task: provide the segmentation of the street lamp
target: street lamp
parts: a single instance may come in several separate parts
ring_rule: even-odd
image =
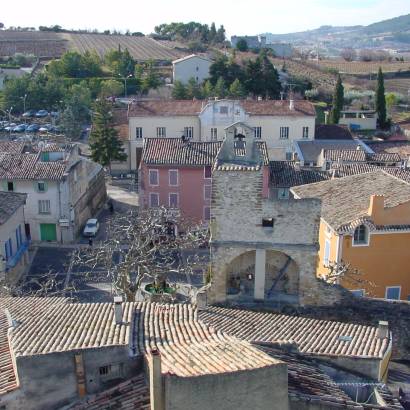
[[[23,101],[23,113],[27,112],[26,111],[26,102],[27,94],[25,94],[24,97],[20,97]],[[26,122],[26,117],[24,117],[24,121]]]
[[[130,74],[124,77],[122,77],[124,80],[124,95],[126,99],[127,96],[127,79],[132,77],[132,74]],[[121,74],[118,75],[121,77]]]

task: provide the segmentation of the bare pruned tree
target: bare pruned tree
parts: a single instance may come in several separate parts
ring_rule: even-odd
[[[356,50],[355,50],[352,48],[346,48],[342,50],[340,54],[342,58],[346,61],[350,62],[355,60],[357,56]]]
[[[370,289],[376,287],[374,283],[368,280],[363,277],[363,273],[359,270],[352,267],[350,263],[346,263],[342,261],[340,262],[329,262],[326,273],[321,276],[327,282],[331,284],[340,284],[342,281],[346,286],[354,288],[366,289],[367,294],[371,297],[372,293]]]
[[[116,293],[125,296],[127,301],[134,301],[138,291],[144,293],[143,284],[147,285],[151,295],[155,295],[157,300],[162,298],[167,299],[175,297],[178,287],[190,286],[189,279],[206,265],[208,258],[207,251],[205,257],[196,251],[201,247],[208,248],[208,231],[200,224],[195,224],[173,214],[170,210],[161,207],[143,210],[138,213],[118,214],[111,218],[107,225],[106,239],[97,245],[77,249],[73,254],[73,259],[76,266],[82,266],[85,275],[91,275],[95,272],[105,272]],[[189,297],[191,291],[187,290],[185,294]]]

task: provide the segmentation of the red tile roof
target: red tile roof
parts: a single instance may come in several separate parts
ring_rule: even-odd
[[[130,104],[128,112],[128,117],[146,116],[197,116],[209,102],[204,100],[150,100],[148,101],[140,101]],[[315,116],[316,114],[314,107],[309,101],[303,100],[294,100],[294,110],[289,109],[289,101],[283,100],[264,100],[260,101],[248,100],[241,100],[240,103],[248,114],[258,116],[306,116]]]
[[[220,331],[254,343],[270,343],[280,341],[291,341],[296,343],[300,352],[315,355],[383,358],[388,348],[391,339],[381,339],[377,337],[377,328],[358,324],[337,322],[333,321],[313,319],[302,317],[289,316],[273,313],[263,313],[240,309],[234,309],[210,306],[205,310],[198,313],[199,319],[206,324],[215,328]],[[353,339],[349,342],[341,340],[339,336],[349,336]]]
[[[112,410],[116,409],[127,410],[150,410],[150,396],[149,389],[145,381],[143,373],[100,393],[89,397],[66,408],[66,410]]]
[[[57,161],[41,162],[40,157],[41,153],[29,154],[24,153],[20,154],[16,154],[0,153],[0,179],[7,179],[11,180],[18,179],[32,179],[36,180],[40,179],[45,180],[60,180],[65,173],[68,162],[63,160]]]
[[[222,145],[222,141],[214,142],[206,142],[184,141],[180,138],[145,138],[142,161],[146,164],[153,165],[168,165],[201,166],[212,166]],[[268,165],[269,161],[266,143],[262,141],[257,142],[263,157],[264,165]]]

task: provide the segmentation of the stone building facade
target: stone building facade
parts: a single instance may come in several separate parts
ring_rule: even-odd
[[[326,283],[316,280],[318,238],[321,210],[321,201],[316,199],[292,200],[274,200],[264,198],[262,191],[263,179],[261,154],[256,145],[250,128],[242,127],[242,134],[238,132],[238,127],[234,125],[226,130],[226,138],[219,153],[213,170],[212,189],[211,224],[212,284],[209,295],[210,302],[224,302],[232,300],[242,302],[256,300],[263,301],[280,299],[287,303],[298,305],[332,304],[342,296],[336,291],[330,292]]]

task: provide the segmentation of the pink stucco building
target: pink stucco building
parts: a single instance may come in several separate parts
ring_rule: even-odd
[[[197,222],[202,221],[206,223],[210,217],[212,174],[212,167],[223,142],[199,142],[185,141],[180,138],[150,138],[145,140],[140,170],[140,207],[143,208],[163,206],[174,209],[178,209],[183,217]],[[268,197],[269,187],[269,162],[265,142],[258,142],[263,158],[264,181],[263,186],[264,197]]]

